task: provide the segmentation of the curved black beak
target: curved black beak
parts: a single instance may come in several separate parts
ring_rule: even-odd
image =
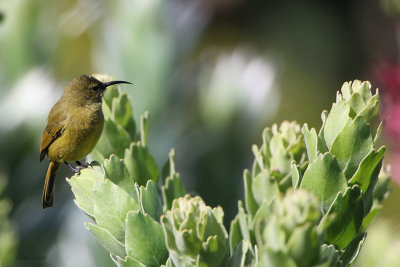
[[[105,88],[112,85],[117,84],[125,83],[126,84],[132,84],[132,83],[125,81],[109,81],[111,82],[107,82],[103,83],[103,85]]]

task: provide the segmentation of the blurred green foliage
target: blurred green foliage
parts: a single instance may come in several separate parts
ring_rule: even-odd
[[[389,222],[389,221],[382,219],[373,223],[369,229],[367,241],[360,252],[359,259],[354,266],[372,267],[385,266],[396,267],[400,265],[398,260],[396,256],[400,251],[399,233],[397,225]]]
[[[17,243],[18,245],[16,230],[16,228],[12,221],[11,222],[9,218],[9,214],[12,205],[10,200],[3,197],[3,193],[7,184],[7,179],[4,174],[0,174],[0,266],[8,267],[9,266],[13,266],[14,260],[15,262]]]

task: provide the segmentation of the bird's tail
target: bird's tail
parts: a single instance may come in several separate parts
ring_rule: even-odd
[[[52,161],[50,161],[49,167],[47,172],[43,191],[42,198],[42,208],[44,209],[50,207],[52,207],[53,203],[53,193],[55,181],[56,173],[60,164],[56,162]]]

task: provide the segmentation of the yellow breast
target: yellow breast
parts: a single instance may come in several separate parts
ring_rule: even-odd
[[[70,114],[69,118],[66,120],[64,133],[49,146],[48,153],[49,160],[60,162],[64,161],[71,162],[80,160],[86,156],[92,151],[100,137],[103,129],[104,121],[103,113],[93,110],[86,108],[81,110],[74,110],[74,113]]]

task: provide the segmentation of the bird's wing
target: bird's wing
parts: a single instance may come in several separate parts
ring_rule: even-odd
[[[48,119],[48,123],[43,133],[40,148],[40,161],[42,161],[47,152],[48,149],[51,144],[64,133],[65,129],[65,122],[67,118],[67,112],[63,109],[58,101],[52,109],[49,115]]]

